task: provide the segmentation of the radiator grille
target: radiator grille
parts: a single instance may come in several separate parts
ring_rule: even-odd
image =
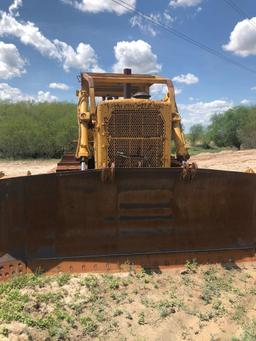
[[[163,167],[163,148],[165,132],[164,122],[159,109],[155,108],[148,108],[144,109],[140,108],[136,109],[126,109],[122,108],[113,110],[109,120],[105,122],[106,126],[109,147],[108,148],[108,158],[110,165],[113,161],[116,167],[126,168],[133,167]]]

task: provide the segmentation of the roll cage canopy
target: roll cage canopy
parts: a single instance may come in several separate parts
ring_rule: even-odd
[[[92,91],[95,97],[123,97],[124,91],[124,84],[130,84],[131,93],[134,94],[140,92],[149,92],[149,88],[154,84],[165,84],[167,87],[170,94],[172,93],[173,89],[173,85],[171,80],[160,76],[153,75],[135,74],[111,73],[81,73],[81,88],[86,91],[91,98]]]

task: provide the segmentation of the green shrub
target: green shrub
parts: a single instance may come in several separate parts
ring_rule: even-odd
[[[13,104],[11,103],[0,102],[0,157],[5,158],[60,158],[64,152],[72,149],[73,145],[72,141],[74,141],[77,137],[76,105],[69,103],[35,103],[21,102]]]
[[[247,114],[246,120],[243,124],[238,130],[238,135],[241,141],[242,147],[245,148],[256,148],[256,109],[251,109]]]
[[[244,107],[240,106],[232,108],[221,114],[216,114],[211,117],[211,122],[208,127],[204,128],[201,124],[196,124],[191,127],[187,137],[192,147],[192,151],[199,146],[204,149],[212,149],[213,146],[220,148],[234,147],[238,149],[245,148],[256,148],[256,107]]]
[[[211,119],[211,123],[208,128],[208,132],[211,140],[219,147],[235,147],[239,149],[243,146],[255,146],[256,144],[255,132],[256,126],[256,108],[240,107],[236,107],[229,110],[222,114],[214,115]]]

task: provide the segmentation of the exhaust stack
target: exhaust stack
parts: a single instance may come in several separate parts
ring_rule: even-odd
[[[131,84],[129,84],[125,83],[124,86],[124,95],[123,97],[127,99],[127,98],[131,98]],[[124,74],[126,75],[130,75],[132,74],[132,70],[129,68],[125,68],[123,71]]]

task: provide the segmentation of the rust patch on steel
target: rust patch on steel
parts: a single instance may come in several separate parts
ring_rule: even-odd
[[[14,261],[0,262],[0,281],[4,281],[9,279],[15,276],[20,275],[27,273],[27,268],[26,264],[22,262],[17,260],[12,260]]]
[[[254,249],[248,250],[230,250],[222,251],[200,252],[189,252],[168,254],[161,254],[135,255],[114,257],[90,258],[68,259],[70,260],[35,260],[28,263],[28,268],[33,272],[40,268],[47,274],[55,274],[60,272],[79,273],[86,273],[97,272],[101,273],[110,272],[122,272],[137,271],[143,268],[148,268],[160,271],[166,269],[182,267],[186,262],[196,260],[199,264],[230,263],[236,263],[256,261],[256,254]]]

